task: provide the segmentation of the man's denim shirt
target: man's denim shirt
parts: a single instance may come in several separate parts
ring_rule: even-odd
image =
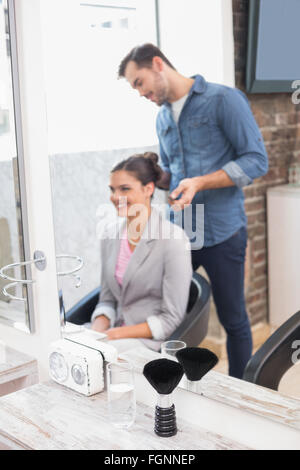
[[[235,184],[231,187],[201,191],[194,198],[192,204],[204,204],[204,246],[213,246],[229,238],[247,223],[244,207],[244,194],[241,188],[252,183],[254,179],[264,175],[268,169],[268,160],[262,136],[252,113],[246,96],[240,90],[222,85],[206,82],[202,76],[196,74],[195,80],[180,115],[177,125],[174,120],[170,103],[166,103],[161,107],[157,119],[157,132],[159,139],[161,163],[163,170],[171,173],[170,191],[176,188],[182,179],[208,174],[223,169]]]

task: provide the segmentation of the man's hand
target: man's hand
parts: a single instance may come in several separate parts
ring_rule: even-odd
[[[175,190],[170,194],[169,198],[169,202],[175,211],[183,210],[185,206],[191,204],[192,200],[197,192],[209,189],[214,189],[227,187],[234,186],[234,182],[230,178],[227,173],[223,170],[219,170],[215,172],[206,175],[183,179]],[[180,199],[176,199],[180,194],[182,195]]]
[[[175,211],[183,210],[185,205],[190,205],[195,195],[199,190],[200,185],[199,184],[198,178],[187,178],[182,180],[177,188],[171,193],[169,197],[169,201],[172,207]],[[181,198],[177,200],[176,198],[181,194]]]

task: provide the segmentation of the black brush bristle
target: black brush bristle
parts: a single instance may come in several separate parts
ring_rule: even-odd
[[[179,383],[183,375],[184,371],[182,365],[174,361],[167,359],[158,359],[152,361],[148,363],[144,366],[143,373],[146,378],[153,387],[159,394],[163,394],[168,395],[173,392],[173,391]]]
[[[186,375],[189,380],[194,381],[198,381],[218,363],[218,358],[212,351],[202,348],[193,347],[189,348],[185,348],[180,350],[176,353],[176,357],[183,368]]]

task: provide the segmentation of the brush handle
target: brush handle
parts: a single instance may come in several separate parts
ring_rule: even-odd
[[[166,395],[162,394],[158,394],[157,406],[160,408],[171,408],[173,404],[173,399],[172,394]]]
[[[198,387],[199,381],[192,381],[188,379],[187,380],[187,390],[191,392],[195,392],[196,394]]]
[[[159,406],[156,406],[155,411],[155,426],[154,430],[157,435],[161,437],[169,437],[173,436],[177,434],[177,429],[176,418],[175,407],[173,403],[172,406],[168,408],[163,408]]]

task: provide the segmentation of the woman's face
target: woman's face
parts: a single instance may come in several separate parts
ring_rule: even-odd
[[[111,194],[110,199],[115,206],[120,217],[136,216],[135,206],[135,204],[138,211],[138,205],[142,205],[148,208],[150,205],[151,196],[154,190],[154,183],[149,183],[144,185],[137,179],[133,173],[121,170],[110,174],[110,186]]]

